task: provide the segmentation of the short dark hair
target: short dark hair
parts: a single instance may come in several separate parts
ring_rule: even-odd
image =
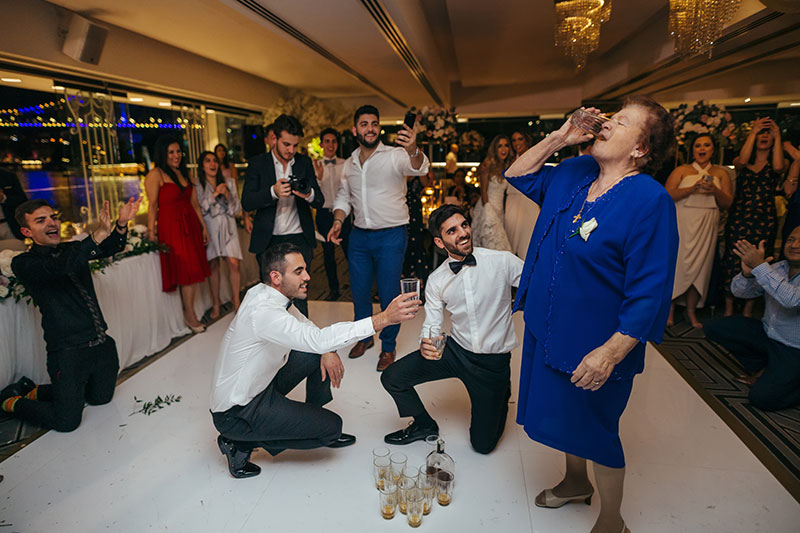
[[[642,137],[640,141],[646,151],[645,155],[635,161],[637,168],[647,174],[653,175],[661,168],[662,163],[673,156],[676,143],[674,131],[674,121],[672,115],[662,106],[649,96],[641,95],[630,95],[623,100],[623,108],[631,106],[641,107],[647,112]]]
[[[32,199],[21,204],[16,207],[14,216],[20,227],[30,228],[26,218],[26,214],[31,214],[38,209],[45,206],[53,208],[46,200],[40,199]]]
[[[269,123],[269,124],[265,126],[264,132],[264,136],[267,137],[271,131],[272,132],[274,133],[274,121],[273,123]]]
[[[282,114],[273,122],[273,128],[276,138],[279,138],[284,131],[291,135],[297,136],[302,138],[304,135],[302,126],[297,118],[290,115]]]
[[[462,207],[454,204],[445,204],[433,211],[429,217],[429,230],[434,237],[441,238],[441,227],[447,219],[457,214],[467,217]]]
[[[379,120],[380,118],[379,111],[375,106],[371,105],[363,105],[357,109],[354,115],[354,125],[356,125],[360,116],[367,114],[375,115]]]
[[[335,129],[331,127],[330,127],[323,129],[319,135],[320,139],[320,141],[322,141],[326,135],[330,135],[331,134],[335,136],[337,143],[341,142],[340,141],[340,133]]]
[[[286,256],[293,253],[302,254],[301,250],[297,245],[287,242],[283,242],[269,247],[264,253],[263,259],[261,263],[262,268],[261,275],[266,284],[269,280],[269,275],[272,271],[276,271],[284,275],[286,271]]]

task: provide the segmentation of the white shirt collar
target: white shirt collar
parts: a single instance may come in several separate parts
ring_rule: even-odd
[[[264,283],[265,290],[264,295],[265,299],[276,303],[285,308],[290,300],[289,298],[279,291],[270,285]]]
[[[281,162],[277,159],[275,155],[275,151],[274,150],[270,152],[270,153],[272,157],[273,161],[276,166],[279,164],[282,170],[283,166]],[[288,162],[287,167],[291,167],[295,161],[294,157]]]

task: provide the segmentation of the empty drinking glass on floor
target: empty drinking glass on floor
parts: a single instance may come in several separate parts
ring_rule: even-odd
[[[416,480],[402,475],[397,484],[397,496],[398,506],[401,513],[406,514],[407,510],[407,495],[410,490],[416,488]]]
[[[416,528],[421,524],[424,512],[423,511],[424,496],[422,490],[418,488],[412,488],[407,491],[405,496],[406,500],[407,513],[407,521],[410,526]]]
[[[454,484],[454,477],[453,473],[443,470],[441,470],[436,473],[437,483],[437,501],[442,506],[446,506],[450,504],[452,500]]]
[[[394,517],[396,511],[397,501],[397,485],[393,483],[390,479],[386,479],[383,488],[380,489],[380,506],[381,516],[385,519],[390,519]]]
[[[417,485],[423,494],[423,514],[426,515],[430,513],[433,505],[433,500],[436,494],[437,482],[435,476],[429,475],[427,473],[427,465],[423,464],[419,468],[417,480]]]
[[[402,453],[395,453],[390,456],[391,466],[391,470],[392,480],[396,483],[398,482],[407,463],[407,456]]]
[[[383,488],[386,480],[392,480],[391,473],[391,463],[389,457],[376,457],[373,461],[373,473],[376,486],[379,489]]]

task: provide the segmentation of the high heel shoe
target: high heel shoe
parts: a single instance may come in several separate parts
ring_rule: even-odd
[[[540,493],[535,500],[535,505],[538,507],[553,508],[559,508],[569,503],[575,503],[583,501],[587,505],[591,505],[591,501],[594,491],[594,490],[586,494],[567,497],[559,497],[555,495],[551,489],[546,489]],[[544,504],[539,504],[539,497],[543,494],[544,496]]]
[[[197,334],[205,332],[206,328],[202,323],[198,326],[193,326],[187,323],[186,325],[195,333]]]

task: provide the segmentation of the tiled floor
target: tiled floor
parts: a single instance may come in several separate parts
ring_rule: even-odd
[[[218,344],[230,320],[230,315],[120,385],[111,405],[87,408],[81,428],[71,434],[48,433],[0,464],[0,527],[8,525],[8,531],[271,531],[280,532],[331,531],[398,531],[407,529],[402,514],[387,522],[378,514],[378,497],[371,481],[371,449],[382,444],[382,435],[402,426],[390,397],[382,390],[375,369],[378,345],[359,360],[349,360],[341,350],[347,374],[330,407],[343,416],[346,431],[358,435],[357,445],[339,450],[290,451],[273,458],[261,451],[252,456],[263,469],[261,476],[241,481],[228,476],[208,411],[209,382]],[[652,347],[648,348],[646,373],[636,379],[632,399],[621,423],[628,461],[624,515],[633,532],[754,531],[791,532],[800,524],[800,506]],[[454,380],[420,386],[420,391],[442,431],[449,452],[456,461],[457,486],[452,506],[435,508],[421,526],[429,531],[558,532],[588,532],[600,505],[570,505],[558,510],[540,509],[532,504],[537,492],[557,482],[564,466],[558,453],[529,440],[513,421],[513,404],[504,437],[496,451],[485,457],[469,449],[467,431],[468,401],[462,384]],[[352,316],[352,304],[311,302],[311,316],[320,326]],[[182,401],[149,416],[135,413],[134,396],[148,400],[164,394],[182,394]],[[402,328],[397,350],[401,355],[414,349],[421,318]],[[401,448],[411,463],[422,464],[428,449],[420,442]],[[514,397],[518,372],[519,348],[514,354]]]

